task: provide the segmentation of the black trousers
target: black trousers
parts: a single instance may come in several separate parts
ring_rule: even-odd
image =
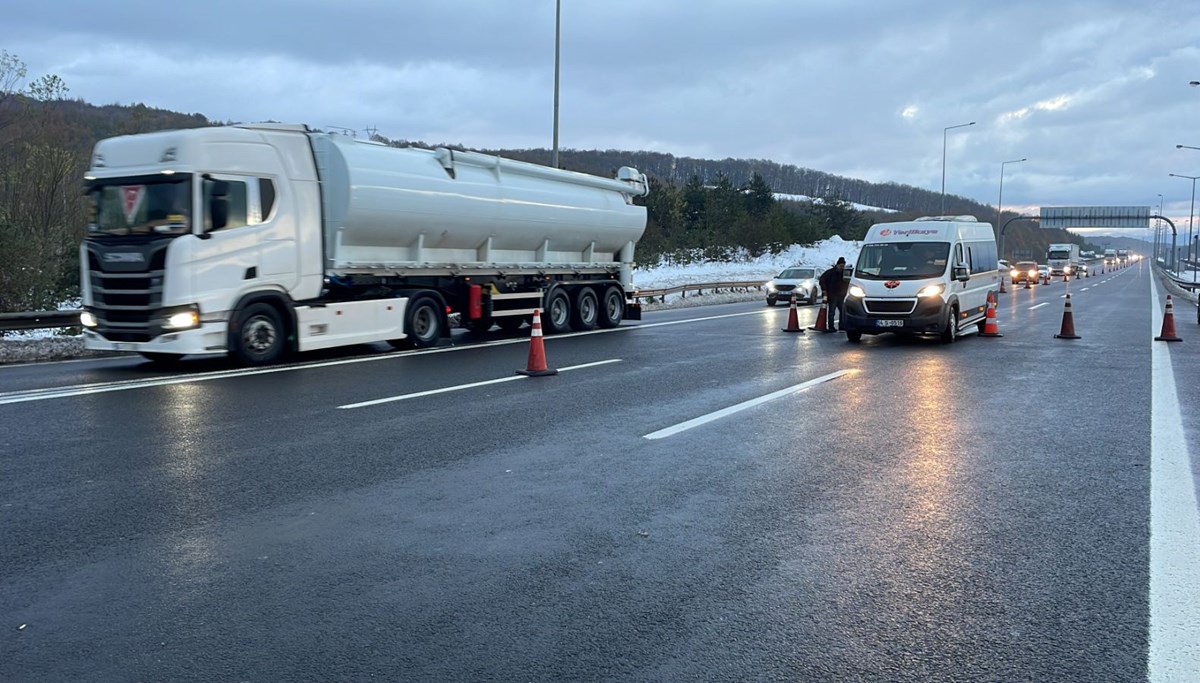
[[[842,297],[831,297],[829,301],[829,308],[827,311],[827,329],[834,330],[838,327],[835,323],[835,314],[838,322],[844,324],[844,296]]]

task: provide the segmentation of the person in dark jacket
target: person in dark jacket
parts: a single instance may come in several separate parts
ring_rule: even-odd
[[[826,316],[827,331],[834,331],[838,329],[834,322],[835,314],[844,327],[844,315],[843,306],[847,288],[844,278],[845,258],[840,256],[835,265],[823,273],[819,279],[820,286],[828,298],[829,306]]]

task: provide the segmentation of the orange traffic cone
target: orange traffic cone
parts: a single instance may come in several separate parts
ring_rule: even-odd
[[[804,329],[799,326],[796,296],[793,294],[790,298],[790,303],[788,320],[787,325],[782,331],[794,333],[804,334]]]
[[[1173,314],[1173,303],[1171,295],[1167,295],[1164,317],[1160,335],[1154,338],[1155,341],[1178,342],[1183,341],[1176,333]]]
[[[1006,293],[1005,284],[1005,279],[1003,273],[1000,277],[1000,282],[999,293]]]
[[[829,304],[828,295],[823,292],[823,302],[819,309],[817,317],[814,325],[809,327],[808,329],[824,332],[827,332],[827,309]]]
[[[548,368],[544,345],[540,318],[542,313],[539,309],[535,309],[532,318],[532,325],[531,342],[526,370],[515,371],[519,374],[529,376],[548,376],[557,374],[557,370]]]
[[[1003,336],[999,331],[996,313],[996,307],[997,303],[993,294],[989,292],[985,317],[985,323],[983,331],[978,335],[982,337],[1001,337]]]
[[[1031,284],[1031,278],[1028,276],[1026,276],[1024,285],[1024,289],[1032,289]]]
[[[1065,269],[1064,268],[1063,276],[1063,280],[1061,280],[1065,283],[1069,282],[1070,280],[1069,276]]]
[[[1067,294],[1065,298],[1064,310],[1060,333],[1055,335],[1054,338],[1067,339],[1080,339],[1081,337],[1075,334],[1071,304],[1071,295]]]

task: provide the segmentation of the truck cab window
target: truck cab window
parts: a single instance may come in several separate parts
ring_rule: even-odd
[[[225,230],[239,228],[247,225],[248,203],[246,183],[240,180],[231,180],[225,179],[227,190],[228,213],[225,225],[216,229]],[[213,183],[207,181],[204,185],[204,206],[211,206]],[[211,212],[206,210],[204,218],[204,232],[213,232]]]
[[[261,221],[265,221],[270,217],[275,201],[275,188],[273,183],[270,179],[264,178],[258,178],[261,209]]]

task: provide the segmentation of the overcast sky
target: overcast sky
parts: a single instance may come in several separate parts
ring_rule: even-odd
[[[563,0],[560,147],[652,150],[706,158],[762,158],[873,181],[891,181],[940,190],[944,127],[976,121],[947,133],[945,191],[996,205],[1002,161],[1029,158],[1004,168],[1004,206],[1156,204],[1163,193],[1165,214],[1187,222],[1193,183],[1167,174],[1200,175],[1200,151],[1176,148],[1176,144],[1200,146],[1200,89],[1188,85],[1200,77],[1200,3],[1196,0],[928,0]],[[96,104],[138,102],[220,120],[301,122],[319,127],[376,128],[383,136],[488,148],[551,146],[555,0],[210,0],[199,2],[44,0],[5,7],[0,46],[27,63],[30,77],[57,73],[75,96]]]

